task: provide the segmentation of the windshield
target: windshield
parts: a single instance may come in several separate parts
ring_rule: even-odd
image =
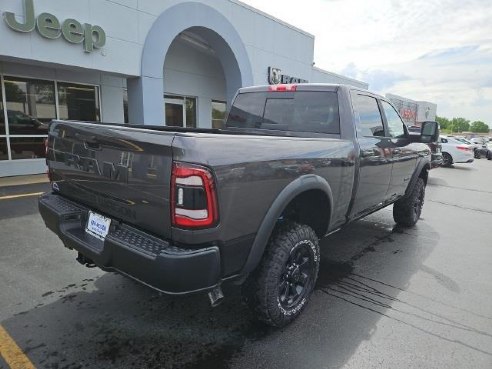
[[[252,92],[239,94],[234,102],[227,120],[226,126],[230,128],[250,128],[299,132],[311,132],[335,134],[340,134],[340,127],[337,92],[305,91],[284,93],[274,92]]]

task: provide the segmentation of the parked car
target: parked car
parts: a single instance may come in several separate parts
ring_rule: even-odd
[[[431,157],[427,143],[437,139],[438,127],[435,122],[426,122],[419,135],[410,135],[395,108],[383,97],[345,85],[301,84],[241,88],[234,100],[224,129],[185,128],[139,125],[119,125],[58,121],[51,122],[47,144],[47,159],[52,190],[39,198],[39,210],[47,226],[59,236],[67,248],[76,250],[81,264],[119,272],[164,293],[181,294],[208,291],[211,304],[216,306],[223,298],[221,284],[231,281],[242,285],[246,300],[262,321],[274,326],[284,326],[296,318],[305,306],[315,285],[320,264],[319,239],[350,222],[392,204],[395,223],[410,228],[417,223],[422,210]],[[243,167],[232,176],[226,174],[238,167]],[[286,170],[278,174],[280,165],[287,165]],[[147,174],[152,162],[152,175]]]
[[[483,157],[488,158],[486,159],[492,160],[492,151],[489,149],[488,144],[489,141],[487,137],[478,137],[470,139],[475,148],[474,151],[475,155],[475,158],[479,159]]]
[[[443,165],[442,146],[438,137],[432,142],[427,143],[427,144],[431,150],[431,168],[435,168],[440,166]],[[408,130],[410,134],[420,134],[421,128],[422,127],[416,126],[408,126]]]
[[[475,144],[482,145],[488,143],[488,138],[484,137],[472,137],[474,138],[470,138],[469,142],[470,141]]]
[[[482,145],[470,141],[464,137],[458,136],[447,136],[449,137],[453,137],[457,140],[469,146],[473,149],[475,159],[480,159],[482,156],[485,157],[487,156],[487,148]]]
[[[442,145],[443,165],[448,167],[453,165],[455,163],[470,163],[474,161],[474,151],[473,147],[469,145],[464,143],[453,137],[441,136],[440,139]]]

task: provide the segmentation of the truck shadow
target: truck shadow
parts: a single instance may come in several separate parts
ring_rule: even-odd
[[[401,324],[409,325],[422,332],[447,341],[453,338],[442,336],[430,323],[431,319],[458,331],[474,329],[440,315],[437,308],[432,309],[432,303],[439,307],[440,302],[429,296],[410,297],[406,288],[412,275],[423,268],[425,260],[439,240],[437,233],[423,221],[414,229],[406,230],[393,229],[387,212],[379,212],[323,240],[320,275],[313,297],[301,317],[285,329],[276,330],[255,322],[253,315],[241,302],[239,289],[232,286],[225,288],[227,299],[219,307],[211,309],[205,295],[182,297],[162,296],[119,275],[107,274],[97,279],[86,279],[77,285],[71,284],[58,291],[40,291],[46,302],[29,311],[22,312],[3,322],[4,326],[37,367],[52,368],[215,368],[244,367],[293,368],[338,367],[347,362],[362,342],[371,338],[377,323],[383,316]],[[445,280],[453,288],[452,280]]]

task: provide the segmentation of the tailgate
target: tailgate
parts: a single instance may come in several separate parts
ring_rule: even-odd
[[[170,180],[172,164],[172,144],[175,133],[154,131],[147,129],[134,129],[124,126],[55,121],[50,125],[47,160],[50,170],[54,189],[68,198],[85,205],[102,214],[136,226],[166,238],[171,237],[170,210],[169,200],[170,194]]]

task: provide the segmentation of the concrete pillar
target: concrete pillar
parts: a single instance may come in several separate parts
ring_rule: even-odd
[[[212,99],[204,97],[199,97],[197,103],[197,128],[211,128],[212,126],[211,115],[212,117],[212,105],[211,107]]]
[[[101,87],[102,115],[102,122],[107,123],[124,123],[123,93],[123,87],[116,87],[102,84]]]
[[[127,80],[128,98],[128,104],[129,124],[165,125],[163,90],[163,78],[155,78],[143,76],[138,78],[131,78]]]

